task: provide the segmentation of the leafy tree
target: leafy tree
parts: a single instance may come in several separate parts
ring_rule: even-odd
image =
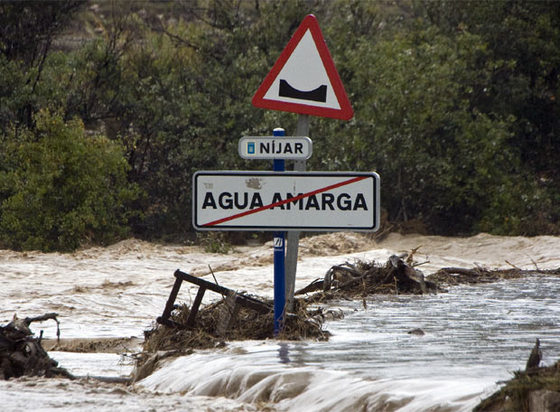
[[[557,166],[560,161],[560,105],[558,99],[560,87],[560,2],[546,0],[540,1],[502,0],[483,2],[469,0],[460,2],[436,1],[424,1],[419,3],[419,14],[425,16],[429,22],[438,26],[452,39],[461,33],[467,31],[478,35],[486,42],[488,50],[486,60],[494,65],[485,93],[474,94],[470,99],[482,112],[503,117],[513,116],[512,135],[507,145],[520,154],[523,178],[529,184],[515,184],[518,202],[517,218],[513,220],[504,207],[502,219],[496,219],[496,226],[505,227],[499,222],[516,221],[516,225],[506,224],[512,229],[507,233],[521,233],[536,234],[539,230],[548,233],[559,233],[559,213],[553,205],[560,194],[560,174]],[[486,220],[485,229],[492,228]],[[504,205],[513,203],[505,200]]]
[[[520,147],[525,161],[539,171],[557,172],[556,164],[560,154],[560,146],[554,137],[560,131],[560,107],[557,101],[560,79],[560,3],[556,1],[542,1],[500,0],[491,2],[466,1],[459,5],[453,2],[426,2],[426,9],[431,21],[446,29],[450,35],[460,30],[466,30],[479,35],[487,42],[491,58],[495,61],[508,61],[512,64],[494,71],[492,81],[490,95],[486,99],[486,110],[516,115],[517,127],[514,143]]]
[[[4,1],[0,3],[0,53],[10,60],[22,60],[29,66],[35,65],[44,60],[49,51],[55,36],[67,25],[72,16],[80,7],[86,3],[84,0],[43,0],[39,1]]]
[[[124,236],[127,232],[127,222],[130,215],[126,205],[140,195],[138,190],[126,182],[127,164],[118,145],[101,136],[86,137],[82,123],[78,119],[65,123],[60,116],[46,111],[42,111],[35,117],[36,129],[2,136],[2,169],[0,173],[0,191],[1,195],[0,216],[0,239],[4,247],[27,250],[38,249],[45,251],[74,250],[85,242],[106,243]]]
[[[498,233],[554,233],[558,232],[559,159],[558,132],[559,3],[515,1],[426,1],[372,2],[360,0],[271,0],[267,1],[189,0],[170,2],[99,3],[98,8],[80,9],[81,1],[57,2],[21,2],[5,2],[0,5],[0,20],[7,23],[0,31],[0,134],[3,140],[1,201],[3,217],[26,209],[16,198],[23,177],[36,173],[42,161],[48,170],[57,168],[46,156],[45,127],[46,117],[56,120],[58,134],[80,136],[75,144],[65,143],[63,154],[92,150],[93,160],[108,150],[121,152],[129,166],[122,173],[147,194],[130,202],[118,196],[107,202],[124,206],[117,215],[124,217],[142,209],[144,217],[127,221],[135,234],[147,237],[182,237],[190,235],[191,176],[198,169],[269,169],[269,163],[243,161],[237,154],[237,140],[244,135],[267,135],[273,127],[283,126],[290,135],[294,130],[298,115],[252,108],[250,99],[306,14],[316,14],[356,114],[350,122],[313,118],[314,155],[308,166],[317,170],[378,170],[382,177],[382,203],[393,220],[421,219],[432,232],[454,234],[483,230]],[[65,27],[80,28],[84,42],[71,48],[52,47]],[[4,223],[5,243],[12,236],[17,248],[27,241],[13,229],[24,223]],[[33,189],[67,184],[46,175]],[[43,220],[30,218],[25,230],[43,225]],[[24,15],[37,26],[25,34]],[[107,138],[86,138],[80,120],[89,134],[105,134]],[[81,237],[100,240],[90,228]],[[129,190],[129,185],[119,179],[118,187]],[[87,28],[95,22],[95,33]],[[70,157],[59,160],[71,164]]]
[[[225,7],[217,19],[212,8],[191,10],[187,20],[160,21],[136,30],[143,41],[130,43],[119,54],[110,44],[120,45],[127,44],[122,38],[128,36],[126,30],[120,32],[115,41],[101,40],[90,44],[84,51],[89,58],[80,60],[88,65],[77,70],[82,75],[91,71],[80,84],[84,85],[72,93],[70,112],[78,114],[85,119],[93,119],[92,110],[80,110],[84,102],[97,111],[107,127],[108,135],[123,142],[131,169],[128,177],[143,188],[149,196],[137,207],[146,211],[144,220],[135,225],[135,232],[147,236],[185,236],[191,229],[191,179],[194,172],[201,169],[232,169],[251,166],[237,156],[237,141],[242,136],[260,129],[262,134],[282,123],[263,122],[263,118],[274,119],[283,115],[265,113],[251,106],[250,99],[277,56],[275,52],[269,56],[251,43],[251,39],[269,34],[277,35],[277,30],[260,21],[246,25],[256,17],[253,9],[244,6],[242,13]],[[272,17],[272,10],[279,7],[281,2],[267,2],[258,12]],[[290,26],[280,26],[285,33],[292,26],[299,24],[300,17],[292,13]],[[286,39],[278,37],[275,45],[278,55]]]
[[[51,50],[54,39],[67,25],[70,21],[72,16],[85,4],[85,0],[48,0],[44,1],[0,1],[0,70],[11,69],[20,73],[19,78],[15,80],[13,74],[0,81],[13,87],[13,98],[9,99],[9,105],[12,110],[9,117],[5,111],[0,120],[6,120],[30,126],[32,121],[33,114],[37,111],[33,96],[40,81],[45,62]],[[12,93],[1,90],[3,97]]]
[[[327,130],[322,133],[331,136],[319,150],[329,151],[328,162],[323,161],[323,166],[338,169],[378,170],[382,177],[382,198],[392,220],[419,218],[441,233],[468,232],[480,218],[492,195],[493,188],[505,183],[516,168],[515,153],[508,150],[506,143],[510,135],[508,129],[510,120],[490,117],[471,106],[469,97],[488,80],[489,69],[478,61],[484,61],[485,46],[479,37],[465,33],[454,42],[434,29],[416,31],[388,40],[371,41],[365,36],[348,56],[346,68],[354,73],[346,87],[354,91],[355,119],[337,134],[347,135],[344,140]]]
[[[14,123],[18,123],[18,119],[25,117],[23,114],[24,109],[29,106],[32,100],[32,95],[31,88],[28,83],[26,74],[23,70],[20,63],[14,61],[10,61],[4,56],[0,55],[0,131],[6,132],[9,126]]]

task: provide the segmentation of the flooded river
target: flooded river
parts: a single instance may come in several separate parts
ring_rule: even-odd
[[[344,312],[344,318],[323,325],[332,335],[328,342],[249,341],[229,343],[225,348],[195,351],[192,355],[167,360],[151,375],[132,386],[113,385],[85,379],[75,380],[28,378],[0,382],[1,410],[152,410],[217,411],[244,410],[314,411],[397,410],[467,411],[499,387],[499,381],[510,379],[513,371],[523,368],[536,337],[540,338],[546,365],[560,359],[560,278],[534,274],[526,277],[489,284],[451,287],[448,293],[424,296],[390,295],[369,297],[365,302],[340,301],[330,305]],[[272,244],[240,248],[228,255],[208,254],[195,247],[158,245],[130,239],[107,248],[93,248],[66,255],[0,251],[0,268],[2,277],[0,323],[6,324],[16,312],[23,317],[55,312],[60,315],[62,339],[135,337],[140,338],[162,312],[177,269],[209,279],[209,265],[221,285],[271,298],[273,291]],[[560,237],[499,237],[483,234],[465,239],[393,234],[378,244],[362,235],[339,233],[301,239],[296,288],[300,288],[323,275],[333,265],[357,259],[384,262],[390,255],[420,248],[414,257],[426,275],[446,266],[499,268],[554,269],[560,267]],[[112,353],[53,352],[49,354],[77,376],[128,376],[133,365],[130,357]],[[45,339],[56,337],[56,325],[51,321],[32,325],[33,331],[44,330]],[[177,301],[191,303],[197,291],[184,285]],[[123,344],[122,353],[131,354],[139,347]],[[407,333],[418,327],[426,333],[420,336]],[[218,297],[207,292],[207,302]]]

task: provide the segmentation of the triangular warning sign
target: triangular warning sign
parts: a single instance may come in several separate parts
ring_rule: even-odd
[[[341,80],[325,42],[317,21],[314,15],[308,15],[302,22],[255,94],[251,102],[255,107],[348,120],[353,117],[353,111],[345,91]]]

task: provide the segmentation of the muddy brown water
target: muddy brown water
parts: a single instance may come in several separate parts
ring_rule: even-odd
[[[338,302],[333,305],[345,312],[345,319],[326,323],[325,327],[334,334],[328,342],[235,342],[222,349],[196,351],[191,355],[164,361],[152,375],[132,387],[105,384],[85,379],[74,381],[29,378],[0,382],[0,400],[5,410],[135,410],[300,410],[441,410],[468,410],[515,370],[523,367],[536,336],[541,338],[545,362],[550,363],[560,357],[560,308],[556,298],[560,291],[557,277],[532,276],[485,285],[459,286],[448,293],[428,296],[378,296],[367,298],[365,309],[362,302]],[[127,376],[134,362],[129,356],[155,318],[160,315],[174,280],[172,273],[177,269],[208,277],[210,265],[219,283],[234,289],[272,297],[272,244],[239,248],[229,255],[208,254],[195,247],[162,245],[130,240],[105,248],[91,248],[67,255],[0,251],[0,268],[2,275],[0,323],[7,323],[16,311],[21,316],[34,316],[57,311],[61,324],[61,346],[51,348],[49,354],[76,375]],[[337,233],[301,240],[296,288],[302,287],[324,274],[333,265],[357,259],[385,261],[390,255],[421,247],[415,257],[427,275],[444,266],[504,268],[513,267],[551,269],[560,267],[560,238],[545,236],[533,238],[482,235],[466,238],[390,235],[380,244],[358,234]],[[43,330],[48,343],[57,338],[54,321],[33,325],[33,331]],[[178,299],[191,303],[197,290],[185,287]],[[407,333],[417,327],[426,333],[420,336]]]

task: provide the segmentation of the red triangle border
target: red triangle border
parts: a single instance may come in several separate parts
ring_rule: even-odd
[[[306,16],[294,34],[253,97],[252,102],[253,106],[266,109],[292,112],[322,117],[326,117],[346,120],[350,120],[353,116],[353,110],[331,56],[315,16],[311,14]],[[340,109],[327,108],[308,104],[303,104],[266,99],[264,97],[297,46],[308,29],[312,36],[340,107]]]

